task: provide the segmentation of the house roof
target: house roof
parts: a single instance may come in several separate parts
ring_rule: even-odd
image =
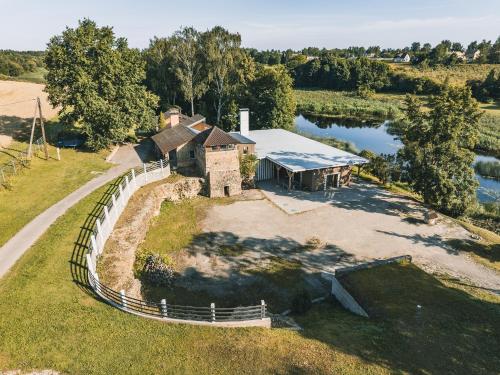
[[[202,144],[206,147],[222,145],[237,144],[240,142],[233,137],[216,126],[213,127],[202,132],[197,135],[195,141]]]
[[[298,172],[308,170],[367,163],[367,160],[354,154],[335,148],[294,133],[281,129],[270,129],[266,130],[255,130],[249,132],[249,138],[256,142],[256,154],[259,159],[266,158],[275,163],[293,172]]]
[[[191,140],[196,137],[197,133],[189,128],[189,127],[178,125],[171,128],[165,129],[151,137],[162,153],[162,154],[166,154],[170,151],[175,149],[181,145]]]
[[[206,121],[206,118],[201,115],[197,114],[193,115],[195,116],[189,117],[185,115],[180,115],[179,122],[178,126],[179,125],[186,126],[190,127],[200,123]]]
[[[229,135],[238,141],[238,143],[243,144],[255,144],[255,141],[252,140],[242,135],[238,132],[229,132]]]

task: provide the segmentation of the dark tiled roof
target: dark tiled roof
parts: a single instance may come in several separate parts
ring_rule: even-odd
[[[210,129],[205,130],[197,135],[195,141],[202,144],[206,147],[222,145],[236,144],[240,143],[240,142],[227,133],[222,130],[216,126],[215,126]]]
[[[164,155],[170,151],[174,149],[191,140],[196,137],[196,133],[184,126],[178,125],[177,126],[164,130],[157,134],[151,137],[160,150]]]

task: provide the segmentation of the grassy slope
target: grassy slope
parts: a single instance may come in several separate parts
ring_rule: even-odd
[[[81,152],[70,149],[61,149],[61,161],[56,161],[56,149],[50,145],[49,150],[51,158],[47,161],[42,158],[34,158],[30,166],[12,179],[12,189],[8,190],[0,188],[0,247],[26,224],[40,213],[97,175],[94,172],[102,172],[109,168],[110,164],[106,163],[102,155],[88,152]],[[26,148],[27,144],[20,142],[15,142],[6,149],[0,150],[0,165],[10,159],[16,150],[22,150]]]
[[[424,69],[408,64],[399,64],[391,63],[390,66],[393,71],[404,73],[413,77],[425,77],[430,78],[442,84],[446,79],[448,77],[450,83],[453,84],[464,85],[469,80],[484,80],[485,78],[492,69],[498,69],[500,68],[498,64],[460,64],[453,67],[447,67],[445,66],[428,68]]]
[[[473,296],[447,288],[422,272],[380,274],[379,278],[372,277],[362,285],[364,303],[371,314],[376,306],[378,310],[373,319],[368,320],[350,315],[334,304],[327,303],[317,306],[305,316],[296,318],[305,329],[298,332],[275,329],[223,329],[165,324],[125,314],[95,299],[80,285],[74,282],[72,274],[79,275],[79,252],[74,253],[75,243],[86,232],[80,228],[88,224],[87,215],[95,211],[96,203],[104,192],[104,188],[85,199],[61,217],[0,283],[0,369],[37,369],[50,368],[72,374],[149,373],[252,373],[384,374],[397,372],[424,373],[485,374],[494,372],[499,366],[496,354],[498,332],[491,323],[498,317],[498,306],[491,306],[490,296],[477,294]],[[416,302],[424,304],[423,320],[413,314]]]

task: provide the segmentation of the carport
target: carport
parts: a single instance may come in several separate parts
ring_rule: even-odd
[[[274,180],[280,185],[289,190],[295,189],[300,190],[317,191],[341,186],[349,183],[352,166],[367,163],[367,160],[356,155],[321,143],[295,133],[280,129],[270,129],[268,130],[257,130],[249,132],[249,138],[256,142],[256,154],[259,161],[256,172],[256,181]]]

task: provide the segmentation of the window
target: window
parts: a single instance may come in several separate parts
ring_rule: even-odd
[[[248,146],[245,146],[243,149],[243,154],[248,154]]]
[[[213,146],[211,147],[212,151],[216,151],[218,147],[217,146]]]
[[[195,158],[195,152],[194,150],[190,150],[189,153],[190,158],[193,159]]]
[[[227,145],[221,145],[220,149],[221,147],[221,150],[226,150],[227,149]]]

